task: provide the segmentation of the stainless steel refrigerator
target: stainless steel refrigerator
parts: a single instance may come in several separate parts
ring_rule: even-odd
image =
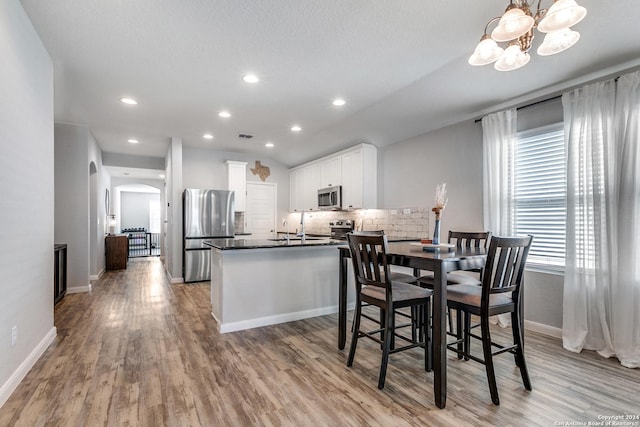
[[[193,282],[210,280],[210,247],[203,245],[203,240],[221,238],[234,238],[234,222],[235,212],[233,191],[196,189],[185,189],[183,193],[183,277],[185,282]]]

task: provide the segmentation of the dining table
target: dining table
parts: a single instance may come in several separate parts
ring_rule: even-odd
[[[441,409],[446,407],[447,387],[447,323],[446,319],[447,307],[447,273],[452,271],[480,269],[484,266],[486,259],[486,248],[448,247],[444,245],[436,247],[424,245],[418,242],[389,242],[387,253],[387,264],[411,268],[414,270],[414,275],[418,275],[420,270],[425,270],[433,272],[434,276],[432,328],[433,350],[434,394],[436,406]],[[339,271],[338,312],[338,349],[343,350],[346,342],[347,322],[347,308],[348,264],[350,260],[349,246],[339,246]]]

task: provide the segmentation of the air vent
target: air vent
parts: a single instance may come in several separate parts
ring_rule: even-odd
[[[245,139],[249,139],[253,138],[253,135],[249,134],[241,133],[237,135],[239,136],[237,137]]]

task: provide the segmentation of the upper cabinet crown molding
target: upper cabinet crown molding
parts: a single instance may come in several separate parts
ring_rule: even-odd
[[[235,207],[235,211],[240,212],[244,212],[246,209],[246,168],[247,162],[243,162],[228,160],[224,162],[227,166],[227,190],[234,191]]]
[[[290,169],[290,211],[317,210],[317,190],[331,186],[342,185],[342,209],[377,208],[377,150],[375,146],[363,143],[322,158],[306,163]]]

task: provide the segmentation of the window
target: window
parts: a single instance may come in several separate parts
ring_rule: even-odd
[[[521,132],[518,133],[514,158],[513,226],[515,235],[535,235],[528,257],[528,265],[546,270],[563,271],[565,264],[566,181],[566,159],[563,123],[553,125]]]
[[[158,198],[155,200],[149,200],[149,233],[161,233],[161,216],[159,195],[158,193]]]

